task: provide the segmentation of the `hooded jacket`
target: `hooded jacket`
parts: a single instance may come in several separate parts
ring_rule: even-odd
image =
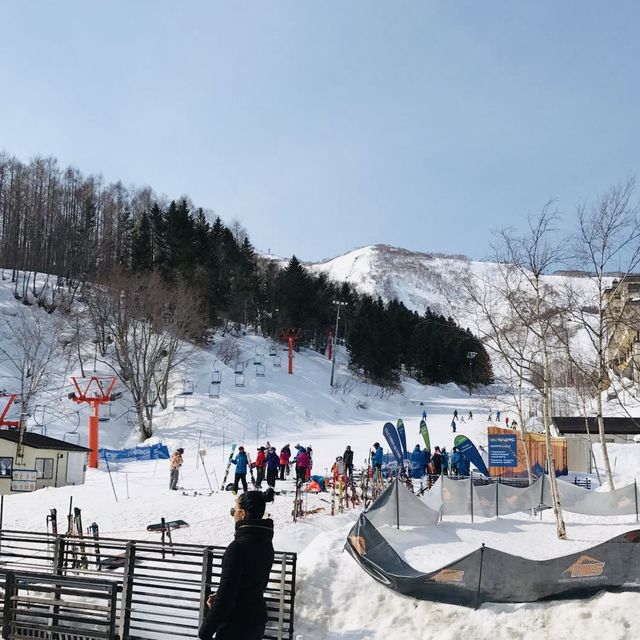
[[[198,633],[200,640],[210,640],[223,624],[244,625],[250,626],[267,622],[267,610],[263,595],[267,585],[274,558],[274,552],[272,543],[274,523],[270,518],[257,520],[243,520],[236,523],[235,539],[227,548],[222,559],[222,571],[219,585],[213,605],[208,611]]]
[[[242,451],[237,454],[235,458],[230,461],[236,465],[236,473],[241,474],[246,474],[248,465],[248,459],[247,455],[245,451]]]

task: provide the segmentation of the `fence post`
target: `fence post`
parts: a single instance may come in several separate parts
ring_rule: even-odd
[[[283,640],[284,611],[285,590],[286,584],[286,565],[287,553],[283,553],[281,570],[280,591],[278,614],[278,629],[277,636],[278,640]]]
[[[639,517],[638,510],[638,496],[637,479],[634,478],[634,486],[635,504],[636,518],[636,522],[638,522],[638,515]]]
[[[52,558],[53,566],[52,568],[55,575],[62,575],[63,573],[65,550],[65,541],[64,537],[59,535],[55,538],[53,546],[53,560]]]
[[[400,519],[399,498],[399,480],[396,476],[395,486],[396,502],[396,509],[397,529],[399,530]]]
[[[206,547],[203,552],[200,599],[199,618],[199,627],[203,624],[207,610],[206,601],[208,597],[208,589],[210,588],[212,577],[213,552],[211,547]]]
[[[469,478],[470,486],[470,505],[471,523],[473,523],[474,510],[473,507],[473,485],[472,476],[471,474]]]
[[[479,608],[480,604],[481,584],[482,576],[483,560],[485,547],[485,543],[482,543],[482,546],[480,550],[480,564],[478,582],[477,590],[476,595],[476,604],[475,609],[477,610]]]
[[[4,597],[3,614],[2,637],[5,638],[10,638],[10,633],[11,625],[13,618],[11,607],[12,598],[15,591],[15,577],[13,571],[8,571],[5,575],[5,590]]]
[[[496,502],[496,518],[500,517],[499,516],[499,492],[500,480],[499,476],[496,480],[496,494],[495,498]]]
[[[119,636],[120,640],[128,640],[129,634],[131,606],[135,566],[136,546],[135,541],[128,541],[126,547],[121,604],[119,627]]]

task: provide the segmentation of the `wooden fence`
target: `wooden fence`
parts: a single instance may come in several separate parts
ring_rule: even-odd
[[[95,580],[96,590],[104,582],[115,584],[115,608],[117,622],[114,626],[115,637],[121,640],[163,640],[167,638],[196,638],[199,625],[205,613],[205,598],[216,589],[221,573],[221,562],[225,547],[122,540],[111,538],[80,538],[73,536],[17,531],[0,531],[0,573],[9,581],[11,575],[40,576],[49,586],[49,597],[55,598],[63,589],[51,576],[73,579]],[[291,640],[293,636],[296,553],[277,552],[265,595],[269,615],[264,640]],[[2,618],[5,623],[12,609],[7,609],[6,588]],[[79,630],[78,638],[88,637]]]

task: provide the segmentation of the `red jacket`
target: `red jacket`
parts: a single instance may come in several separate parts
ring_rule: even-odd
[[[264,451],[259,451],[257,454],[255,461],[255,466],[258,467],[264,467],[266,462],[266,458],[265,453]]]
[[[296,466],[300,468],[308,468],[310,465],[310,458],[309,454],[305,451],[306,452],[301,452],[297,454],[296,461]]]

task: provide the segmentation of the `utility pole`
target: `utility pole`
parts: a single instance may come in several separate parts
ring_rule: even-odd
[[[471,397],[472,393],[472,363],[478,352],[474,352],[470,351],[471,352],[467,352],[466,356],[469,361],[469,394]]]
[[[342,301],[334,300],[333,303],[337,309],[335,331],[333,337],[333,343],[332,364],[331,371],[330,386],[333,387],[334,385],[334,373],[335,369],[336,349],[336,342],[338,330],[339,321],[340,317],[340,310],[341,306],[345,306],[348,304]]]

